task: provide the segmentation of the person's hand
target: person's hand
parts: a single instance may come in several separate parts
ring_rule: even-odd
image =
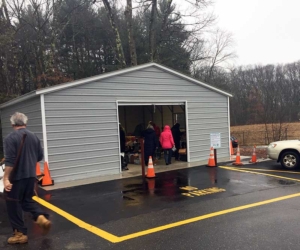
[[[4,186],[5,191],[10,192],[12,188],[13,185],[12,185],[8,179],[5,179],[3,180]]]

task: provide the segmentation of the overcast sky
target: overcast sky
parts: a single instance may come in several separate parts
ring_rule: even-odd
[[[300,0],[215,0],[214,12],[218,17],[218,26],[221,28],[231,32],[234,36],[236,44],[236,50],[238,57],[235,62],[239,65],[256,64],[266,64],[287,63],[300,60]]]

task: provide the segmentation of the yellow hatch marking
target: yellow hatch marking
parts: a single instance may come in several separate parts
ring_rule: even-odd
[[[184,187],[180,187],[181,190],[188,191],[187,193],[181,193],[182,195],[190,197],[201,196],[206,195],[213,194],[226,191],[226,190],[221,188],[215,187],[199,190],[198,188],[190,186],[186,186]]]

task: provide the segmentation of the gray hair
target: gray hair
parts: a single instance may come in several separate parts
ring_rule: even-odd
[[[17,112],[16,112],[11,116],[10,121],[13,126],[26,126],[28,119],[28,118],[25,114]]]
[[[154,130],[154,128],[150,123],[147,127],[148,130],[149,128]]]

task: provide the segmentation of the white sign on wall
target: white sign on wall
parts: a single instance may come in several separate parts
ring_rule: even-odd
[[[211,147],[215,148],[213,149],[221,148],[221,133],[211,133],[210,136]]]

